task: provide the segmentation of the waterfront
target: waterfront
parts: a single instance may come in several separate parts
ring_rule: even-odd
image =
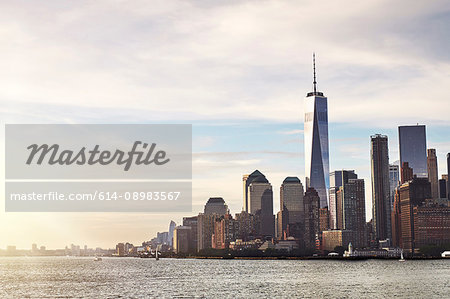
[[[104,258],[99,262],[95,262],[92,257],[0,257],[0,298],[21,298],[25,297],[38,298],[47,297],[82,298],[131,298],[158,297],[249,298],[259,297],[354,298],[368,297],[373,298],[397,297],[446,298],[450,293],[450,260],[417,260],[400,263],[396,260],[334,261],[312,260],[218,260],[196,259],[161,259],[157,261],[153,259],[123,258]]]

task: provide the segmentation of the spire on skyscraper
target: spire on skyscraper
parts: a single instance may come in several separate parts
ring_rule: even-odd
[[[316,73],[315,60],[315,52],[313,52],[313,92],[309,92],[307,95],[307,97],[312,96],[323,96],[323,94],[322,92],[318,92],[317,89]]]
[[[315,60],[315,54],[313,51],[313,91],[315,95],[317,91],[316,86],[317,85],[316,78]]]

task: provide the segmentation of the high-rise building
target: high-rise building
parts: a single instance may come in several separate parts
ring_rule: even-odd
[[[353,231],[354,235],[352,242],[353,246],[361,248],[366,246],[366,233],[365,204],[365,185],[363,179],[349,179],[347,183],[340,187],[340,193],[342,200],[342,227],[341,229]]]
[[[377,239],[380,240],[391,239],[391,208],[390,191],[389,168],[388,136],[377,134],[372,136],[371,137],[371,166],[372,188],[372,216],[375,234]]]
[[[303,186],[299,178],[295,177],[287,177],[283,182],[280,188],[280,211],[283,212],[279,214],[281,218],[280,221],[281,227],[278,229],[282,229],[279,235],[283,235],[283,231],[285,231],[288,224],[299,223],[304,221],[304,206],[303,199],[304,193]]]
[[[220,215],[216,214],[204,214],[200,213],[197,218],[198,223],[197,228],[197,249],[198,251],[209,248],[212,248],[212,237],[214,233],[214,227],[216,219],[220,218]]]
[[[447,198],[447,180],[443,179],[440,179],[439,182],[439,198]]]
[[[313,85],[313,91],[308,93],[305,100],[304,139],[305,137],[305,166],[306,188],[313,188],[317,191],[320,198],[320,207],[324,207],[328,206],[329,170],[329,152],[327,99],[322,92],[317,91],[317,87],[315,67],[315,58],[313,55],[313,72],[314,76]]]
[[[326,208],[320,208],[319,211],[319,231],[320,233],[326,230],[330,229],[329,222],[330,219],[329,214],[328,208],[324,207]]]
[[[428,177],[427,164],[426,130],[425,125],[414,125],[412,126],[399,126],[399,140],[400,160],[400,164],[403,168],[403,163],[407,161],[409,165],[413,170],[413,174],[420,178],[421,177]]]
[[[229,214],[222,216],[215,221],[213,240],[212,245],[213,243],[213,248],[218,249],[225,249],[229,248],[230,242],[236,240],[236,236],[238,232],[238,227],[239,223]]]
[[[329,201],[329,206],[328,208],[330,216],[330,225],[329,223],[331,229],[337,229],[338,209],[341,213],[342,209],[342,206],[338,206],[337,197],[337,193],[340,187],[350,179],[356,179],[357,177],[353,170],[337,170],[339,171],[334,171],[330,173],[330,178]]]
[[[316,241],[319,233],[320,221],[319,214],[320,204],[320,200],[319,196],[317,192],[314,188],[308,188],[305,193],[304,198],[304,208],[305,216],[304,231],[304,235],[303,239],[305,248],[310,249],[315,249]]]
[[[171,221],[169,225],[168,238],[168,242],[171,247],[173,244],[173,235],[176,225],[177,224],[173,221]]]
[[[275,217],[273,213],[273,193],[271,185],[264,175],[260,175],[252,180],[248,187],[248,208],[250,213],[258,216],[260,220],[260,229],[259,233],[263,236],[275,236]]]
[[[258,217],[245,211],[243,211],[240,213],[235,214],[235,218],[238,223],[238,231],[236,237],[238,239],[240,239],[244,241],[249,241],[254,239],[258,236],[259,226],[260,226]]]
[[[258,170],[256,170],[249,175],[243,175],[243,208],[242,210],[247,212],[250,213],[248,195],[248,188],[251,182],[256,178],[260,176],[265,176]]]
[[[194,216],[192,217],[183,217],[183,226],[191,228],[188,241],[189,243],[189,252],[193,252],[193,253],[197,252],[198,240],[198,229],[197,231],[198,223],[198,216]]]
[[[278,240],[284,240],[288,225],[289,217],[288,219],[289,215],[287,209],[283,210],[282,210],[277,213],[276,222],[276,236]]]
[[[391,223],[392,229],[391,227],[392,237],[392,244],[394,247],[398,247],[402,248],[401,229],[401,215],[400,194],[400,186],[395,189],[394,201],[394,205],[391,214]]]
[[[435,199],[439,198],[438,174],[438,168],[437,163],[436,150],[434,149],[428,149],[427,152],[427,162],[428,178],[431,184],[431,194],[433,199]]]
[[[220,215],[224,215],[228,213],[228,207],[225,203],[224,199],[220,197],[210,197],[204,207],[204,214],[208,215],[215,214]]]
[[[400,203],[400,210],[401,242],[403,250],[407,253],[412,254],[418,251],[418,249],[415,245],[414,215],[414,208],[423,204],[426,200],[431,198],[431,185],[427,178],[414,178],[414,179],[403,184],[399,187]]]
[[[190,248],[189,247],[189,241],[191,233],[191,227],[185,226],[178,226],[174,229],[173,238],[173,249],[175,253],[188,253]]]
[[[405,183],[413,179],[414,175],[413,174],[413,169],[410,167],[408,162],[403,162],[401,169],[401,184]]]
[[[389,176],[390,192],[390,196],[391,210],[393,209],[395,192],[395,188],[399,186],[400,180],[400,178],[399,165],[394,164],[390,164],[389,167]]]

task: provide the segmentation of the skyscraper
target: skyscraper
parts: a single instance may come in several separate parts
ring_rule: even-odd
[[[253,179],[248,186],[247,195],[248,193],[248,208],[250,213],[260,216],[260,234],[263,236],[275,236],[275,217],[273,214],[273,195],[272,186],[263,174]]]
[[[438,172],[437,163],[436,150],[434,149],[428,149],[427,152],[427,162],[428,178],[431,184],[431,194],[433,199],[435,199],[439,198]]]
[[[341,229],[352,231],[354,235],[352,239],[352,243],[356,247],[362,247],[366,246],[365,229],[366,222],[365,219],[365,185],[363,179],[350,179],[340,187],[340,196],[342,196],[342,225]]]
[[[378,240],[384,240],[388,238],[391,239],[391,207],[390,192],[389,169],[388,142],[388,136],[377,134],[372,136],[371,137],[371,166],[372,188],[372,216],[375,235]]]
[[[343,184],[343,183],[347,183],[349,179],[356,179],[357,177],[353,170],[339,170],[330,173],[330,178],[329,201],[329,206],[328,208],[330,216],[330,220],[329,224],[331,229],[337,229],[338,227],[337,222],[338,218],[338,214],[342,212],[341,200],[338,204],[337,197],[337,193],[339,189]]]
[[[251,182],[256,178],[260,176],[265,176],[258,170],[256,170],[249,175],[244,175],[243,178],[243,211],[250,213],[248,197],[248,188]]]
[[[447,180],[443,179],[440,179],[439,182],[439,198],[447,198]]]
[[[169,245],[173,246],[173,236],[176,225],[177,224],[173,221],[171,221],[169,225],[168,237],[168,241]]]
[[[305,224],[304,222],[304,235],[303,240],[305,244],[304,244],[307,249],[315,249],[315,240],[319,233],[320,223],[319,210],[320,200],[317,191],[312,188],[308,188],[305,193],[304,198]]]
[[[211,214],[202,214],[202,213],[197,216],[197,249],[198,251],[212,247],[212,237],[214,233],[214,227],[216,219],[222,217],[215,213]]]
[[[315,57],[313,54],[313,92],[309,92],[305,99],[305,117],[304,121],[305,155],[305,166],[306,188],[314,188],[318,193],[320,200],[320,208],[327,207],[329,182],[329,154],[328,131],[327,99],[322,92],[317,91],[317,87],[315,67]]]
[[[414,207],[422,205],[425,200],[431,198],[431,187],[427,178],[414,178],[414,179],[401,185],[399,188],[400,204],[400,217],[401,239],[402,249],[407,253],[412,253],[412,254],[418,250],[415,246],[414,212]]]
[[[189,242],[189,251],[192,252],[197,252],[198,241],[197,240],[198,236],[197,234],[198,220],[198,216],[194,216],[192,217],[183,217],[183,226],[188,227],[192,228],[191,229],[188,242]]]
[[[298,223],[304,220],[304,206],[303,201],[304,191],[302,183],[298,177],[286,177],[282,184],[280,188],[280,211],[287,211],[288,215],[288,220],[287,224],[294,223]]]
[[[399,165],[394,164],[390,164],[389,167],[389,174],[390,190],[390,194],[391,210],[393,209],[395,193],[395,188],[398,187],[400,182]]]
[[[185,253],[189,252],[190,248],[189,247],[189,243],[191,231],[191,227],[185,226],[178,226],[174,229],[173,238],[173,249],[175,253]]]
[[[403,168],[403,162],[408,162],[413,171],[413,174],[419,177],[428,177],[427,164],[426,137],[426,130],[425,125],[415,125],[411,126],[399,126],[399,140],[400,160],[400,164]]]

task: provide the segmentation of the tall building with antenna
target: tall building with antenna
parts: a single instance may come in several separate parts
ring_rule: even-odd
[[[315,64],[315,54],[313,54],[313,92],[308,93],[305,99],[304,137],[305,141],[305,164],[306,188],[314,188],[318,193],[320,200],[320,209],[328,206],[329,171],[329,153],[328,130],[327,98],[321,92],[317,91],[316,73]]]

